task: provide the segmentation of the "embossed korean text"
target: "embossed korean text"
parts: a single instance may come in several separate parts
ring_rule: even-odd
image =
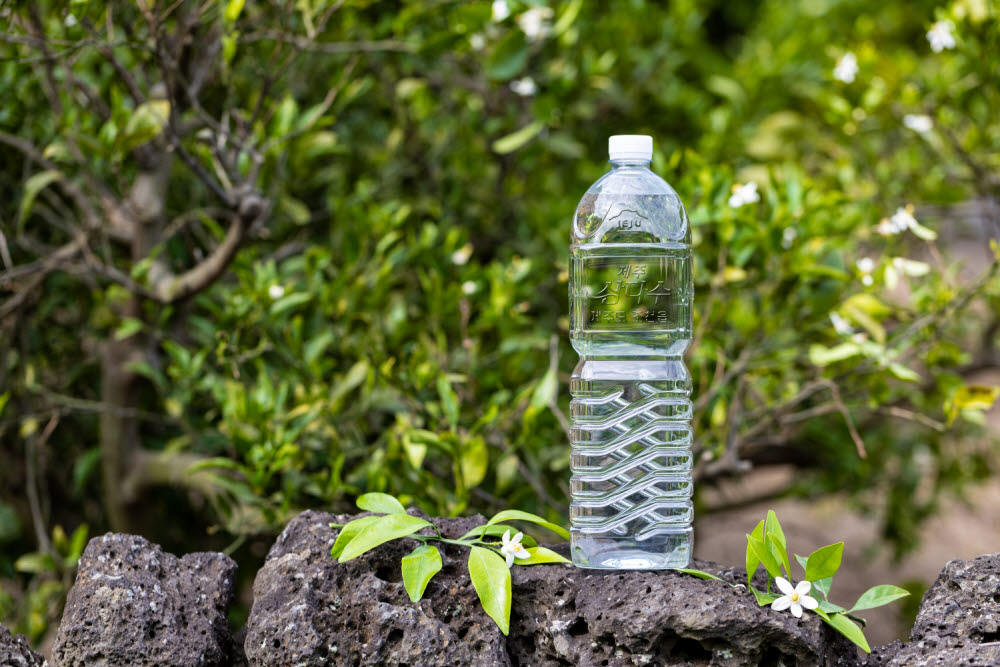
[[[571,542],[573,562],[580,567],[620,569],[655,569],[687,566],[692,552],[692,480],[691,379],[682,357],[691,343],[693,295],[691,237],[686,211],[674,189],[648,168],[652,157],[652,140],[649,136],[621,135],[609,139],[611,170],[589,188],[579,204],[573,220],[570,271],[571,342],[581,357],[572,375]]]

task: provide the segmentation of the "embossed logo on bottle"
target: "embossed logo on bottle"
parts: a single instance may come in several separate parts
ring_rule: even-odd
[[[648,222],[648,218],[637,211],[632,209],[623,209],[608,220],[616,229],[625,231],[632,230],[637,230],[642,228],[644,223]],[[613,207],[608,210],[608,214],[615,208]]]

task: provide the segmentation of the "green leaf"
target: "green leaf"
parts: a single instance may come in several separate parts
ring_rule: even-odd
[[[754,595],[757,601],[759,606],[764,606],[773,602],[781,596],[775,594],[762,592],[751,586],[750,589]]]
[[[808,557],[805,572],[805,579],[811,582],[834,576],[841,565],[844,542],[839,542],[834,544],[828,545],[816,550]]]
[[[569,532],[564,528],[556,524],[550,522],[536,515],[526,512],[518,510],[505,510],[496,514],[488,521],[487,527],[503,521],[526,521],[540,525],[555,533],[564,539],[570,539]]]
[[[23,226],[39,193],[46,187],[63,178],[62,172],[55,170],[47,170],[35,174],[28,178],[24,186],[24,193],[21,200],[18,212],[17,224],[19,233],[23,230]]]
[[[824,621],[860,647],[867,653],[872,652],[860,627],[844,615],[840,613],[830,614],[824,613],[820,614]]]
[[[232,23],[237,20],[244,7],[246,0],[229,0],[227,1],[224,13],[224,17],[227,22]]]
[[[892,585],[879,585],[871,588],[862,594],[854,605],[849,611],[851,612],[879,607],[890,603],[896,600],[910,595],[908,590]]]
[[[58,572],[58,565],[51,555],[38,552],[22,555],[13,565],[18,572],[37,574],[49,572]]]
[[[748,586],[750,586],[753,577],[760,564],[760,560],[757,556],[755,551],[748,541],[746,556],[746,567]],[[751,536],[758,540],[762,540],[765,520],[761,520],[753,530]]]
[[[369,365],[367,360],[362,359],[358,361],[348,370],[343,379],[336,384],[332,390],[330,396],[330,401],[334,402],[339,400],[359,386],[367,377],[369,369]]]
[[[343,549],[338,560],[342,563],[353,559],[363,554],[373,548],[391,540],[409,536],[424,528],[433,526],[429,521],[405,514],[389,514],[380,517],[363,527],[358,533]]]
[[[313,294],[309,292],[292,292],[274,301],[270,306],[269,313],[270,317],[276,317],[284,313],[307,303],[313,299]]]
[[[545,124],[537,120],[516,131],[493,142],[492,149],[497,154],[506,154],[517,150],[525,145],[541,132]]]
[[[898,379],[909,382],[918,382],[921,380],[921,376],[915,371],[904,365],[899,363],[891,363],[888,367],[890,373]]]
[[[123,340],[132,336],[142,330],[144,326],[143,322],[135,318],[127,317],[118,328],[115,333],[116,340]]]
[[[365,528],[373,523],[381,517],[376,516],[366,516],[353,520],[342,527],[331,549],[331,555],[334,559],[339,558],[345,547]]]
[[[418,547],[412,552],[401,559],[403,584],[412,602],[419,602],[431,578],[442,569],[442,560],[438,549],[432,545],[425,544]]]
[[[543,377],[536,386],[529,404],[537,410],[541,409],[548,405],[554,398],[556,394],[557,384],[557,378],[555,369],[550,367]]]
[[[673,568],[677,571],[703,579],[725,581],[717,576],[710,573],[695,569],[689,568]]]
[[[948,415],[948,425],[950,426],[963,410],[979,410],[984,411],[990,409],[1000,395],[1000,387],[987,385],[965,385],[957,389],[952,397],[945,405]]]
[[[394,497],[388,494],[375,492],[371,492],[362,495],[357,499],[356,504],[359,509],[384,514],[404,514],[406,511],[402,504]]]
[[[790,579],[791,575],[790,562],[787,554],[786,539],[776,515],[773,510],[768,510],[765,526],[765,537],[767,541],[771,543],[785,568],[786,574]]]
[[[511,604],[511,576],[504,559],[495,552],[486,548],[473,546],[470,551],[468,565],[471,581],[487,614],[495,621],[504,635],[508,635]]]
[[[833,578],[832,576],[824,578],[811,582],[814,588],[819,590],[823,594],[824,598],[828,598]]]
[[[819,367],[823,367],[861,354],[863,350],[861,346],[852,342],[846,342],[831,348],[816,344],[811,345],[809,349],[809,359],[812,364]]]
[[[832,613],[845,612],[846,610],[842,607],[826,600],[820,600],[818,609],[828,613]]]
[[[486,73],[490,78],[503,81],[511,79],[521,71],[527,62],[528,54],[527,43],[524,35],[521,30],[514,29],[509,31],[506,36],[498,42],[486,66]]]
[[[444,413],[453,429],[457,426],[459,418],[459,400],[448,379],[443,375],[439,375],[437,379],[437,388]]]
[[[169,118],[171,107],[169,100],[160,99],[144,102],[132,112],[127,121],[124,131],[118,138],[122,143],[122,149],[126,152],[155,138],[161,133]]]
[[[761,540],[755,538],[748,534],[746,536],[750,547],[753,551],[757,559],[763,564],[769,575],[773,578],[781,575],[780,565],[768,548],[764,544]]]
[[[515,559],[515,565],[530,565],[552,563],[570,563],[571,561],[551,550],[544,547],[534,547],[525,547],[531,557],[524,559]]]
[[[488,469],[488,451],[484,439],[479,435],[468,440],[463,447],[460,464],[463,482],[467,488],[479,485],[486,476]]]

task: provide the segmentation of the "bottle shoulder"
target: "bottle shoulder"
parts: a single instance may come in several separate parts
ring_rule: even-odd
[[[662,178],[646,168],[626,168],[612,170],[603,176],[590,187],[579,202],[573,220],[572,239],[573,243],[633,243],[684,242],[689,239],[690,234],[688,218],[682,202],[674,189]]]

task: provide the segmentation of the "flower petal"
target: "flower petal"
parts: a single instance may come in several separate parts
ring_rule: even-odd
[[[501,539],[502,539],[502,543],[505,545],[509,544],[511,540],[510,529],[506,530]]]
[[[803,596],[807,595],[810,591],[812,586],[811,582],[805,580],[798,583],[795,588],[795,591],[798,595]]]
[[[513,553],[507,553],[506,558],[506,563],[508,568],[510,568],[514,562],[514,558],[515,558]]]
[[[792,595],[795,591],[790,582],[780,576],[775,578],[775,582],[778,588],[782,593],[786,595]]]
[[[519,543],[521,542],[523,538],[523,532],[519,532],[513,537],[512,542]]]
[[[515,551],[514,554],[517,558],[526,559],[531,557],[531,555],[526,549],[522,548]]]
[[[816,609],[819,605],[818,599],[806,595],[802,595],[804,596],[800,596],[800,603],[803,608],[810,610]]]
[[[771,603],[771,608],[776,611],[782,611],[789,608],[790,605],[792,605],[790,596],[784,596],[778,598]]]
[[[801,618],[803,613],[802,610],[802,606],[797,602],[793,602],[790,607],[792,614],[797,618]]]

